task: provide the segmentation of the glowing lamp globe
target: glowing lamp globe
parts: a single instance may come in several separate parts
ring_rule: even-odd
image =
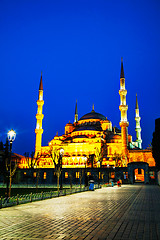
[[[11,143],[12,142],[14,141],[16,136],[16,132],[12,129],[9,131],[8,132],[7,136],[8,134],[8,139]]]
[[[64,149],[62,147],[60,150],[60,155],[63,156],[64,154]]]

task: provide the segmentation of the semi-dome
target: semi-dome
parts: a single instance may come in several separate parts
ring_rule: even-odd
[[[107,118],[105,116],[101,114],[96,112],[93,110],[91,112],[86,114],[79,119],[80,122],[80,120],[93,119],[97,119],[104,120]]]

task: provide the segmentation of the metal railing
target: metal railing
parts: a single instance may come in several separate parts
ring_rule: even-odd
[[[11,206],[27,203],[37,201],[54,198],[57,197],[64,196],[76,193],[82,192],[89,191],[89,187],[79,187],[75,188],[67,189],[66,188],[62,190],[57,191],[53,191],[37,193],[32,193],[24,195],[21,195],[17,194],[17,196],[9,197],[11,198],[6,198],[0,197],[0,208],[10,207]],[[99,185],[94,185],[94,189],[98,189],[102,187]]]

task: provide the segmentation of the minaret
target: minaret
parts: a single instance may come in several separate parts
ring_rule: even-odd
[[[121,66],[120,83],[120,88],[119,92],[120,98],[120,104],[119,108],[121,113],[121,120],[119,124],[120,124],[121,129],[122,145],[122,154],[127,155],[128,138],[128,130],[129,122],[127,120],[127,114],[128,106],[126,104],[126,100],[127,90],[125,88],[125,80],[123,64],[123,59],[121,59]]]
[[[35,132],[36,134],[35,151],[35,155],[36,157],[38,153],[41,154],[41,149],[42,137],[43,131],[42,126],[42,122],[44,115],[42,114],[43,104],[44,106],[43,95],[43,87],[42,78],[42,74],[41,72],[41,76],[39,88],[39,93],[37,103],[38,107],[36,117],[37,120]]]
[[[136,133],[136,137],[137,147],[141,149],[142,149],[142,145],[141,132],[140,122],[141,118],[139,115],[139,109],[137,97],[137,93],[136,95],[136,102],[135,115],[136,127],[135,129]]]
[[[77,99],[76,101],[75,114],[75,118],[74,122],[77,123],[78,121],[78,116],[77,103]]]

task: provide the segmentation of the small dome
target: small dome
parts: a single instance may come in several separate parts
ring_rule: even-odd
[[[105,121],[106,123],[110,123],[110,122],[106,117]]]
[[[91,119],[95,119],[106,120],[106,117],[103,115],[94,111],[93,109],[91,112],[86,114],[79,119],[79,121],[82,120]]]
[[[110,140],[111,139],[121,139],[121,136],[117,134],[112,134],[108,136]]]
[[[114,139],[121,139],[121,136],[117,134],[112,137]]]
[[[70,123],[70,120],[69,123],[66,124],[66,126],[70,126],[74,124]]]

